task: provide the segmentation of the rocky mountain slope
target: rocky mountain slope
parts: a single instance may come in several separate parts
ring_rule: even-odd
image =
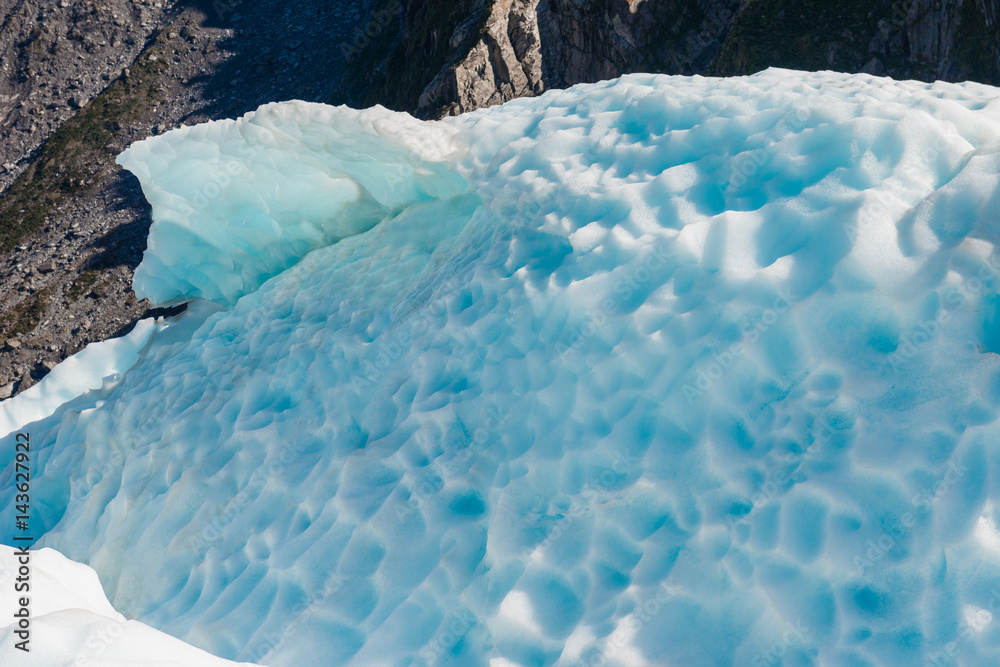
[[[0,3],[0,154],[5,171],[0,182],[0,400],[33,384],[59,361],[88,343],[128,331],[138,318],[158,313],[132,297],[131,277],[144,249],[150,213],[136,181],[114,164],[114,157],[132,142],[177,126],[239,115],[275,99],[327,100],[333,93],[343,64],[340,46],[350,27],[370,18],[365,3],[302,2],[292,5],[269,0],[244,7],[241,0],[189,2],[102,0],[21,0]]]
[[[281,3],[274,0],[0,0],[0,399],[29,387],[61,359],[92,342],[127,331],[139,318],[161,313],[133,298],[129,282],[144,248],[150,213],[135,180],[113,165],[114,156],[134,141],[182,124],[236,116],[267,102],[294,98],[364,106],[380,104],[427,118],[454,114],[577,83],[601,80],[635,71],[719,75],[747,74],[770,66],[864,72],[900,78],[974,80],[1000,85],[1000,15],[996,0],[847,0],[841,3],[803,0],[379,0]]]

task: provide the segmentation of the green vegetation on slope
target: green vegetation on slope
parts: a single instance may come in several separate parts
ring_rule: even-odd
[[[102,274],[97,268],[88,268],[76,278],[68,290],[67,295],[70,301],[75,301],[90,291]]]
[[[54,291],[54,286],[49,286],[33,294],[0,316],[0,333],[7,335],[26,335],[36,328],[49,305],[49,301]]]
[[[12,184],[0,203],[0,252],[12,251],[22,239],[42,228],[50,212],[72,197],[80,196],[113,168],[113,159],[123,138],[120,133],[123,125],[137,118],[151,107],[158,94],[157,76],[168,67],[160,39],[130,68],[130,76],[119,78],[74,116],[66,121],[42,146],[38,158]]]

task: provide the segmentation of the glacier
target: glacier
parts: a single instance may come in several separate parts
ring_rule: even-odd
[[[154,208],[147,252],[132,281],[136,295],[163,306],[198,299],[229,305],[312,250],[367,230],[387,216],[420,202],[448,199],[469,190],[468,184],[442,161],[452,149],[452,136],[444,127],[431,132],[410,116],[312,105],[274,104],[234,121],[222,121],[178,129],[155,141],[137,142],[118,157],[117,162],[133,172]]]
[[[75,667],[100,667],[118,665],[161,667],[234,667],[247,664],[220,659],[134,620],[127,620],[113,609],[105,596],[95,572],[86,566],[70,561],[54,550],[44,548],[30,553],[32,589],[31,626],[34,636],[29,642],[30,651],[26,654],[15,648],[15,643],[22,639],[13,635],[13,626],[0,628],[0,661],[5,665],[71,665]],[[19,563],[15,549],[0,545],[0,583],[5,593],[0,599],[0,612],[4,619],[14,618],[18,610],[14,597],[6,593],[14,589]]]
[[[137,176],[154,212],[149,244],[133,286],[157,305],[194,301],[193,312],[152,331],[139,352],[50,414],[11,418],[34,442],[31,522],[40,545],[92,567],[117,611],[224,659],[271,665],[803,665],[996,664],[1000,655],[1000,461],[1000,219],[1000,90],[983,85],[903,82],[869,76],[772,70],[733,79],[632,75],[429,123],[379,108],[360,111],[296,102],[269,104],[239,119],[183,128],[135,144],[118,159]],[[0,543],[13,540],[12,434],[0,445]]]

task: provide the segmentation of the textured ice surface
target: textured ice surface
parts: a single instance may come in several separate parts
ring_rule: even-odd
[[[302,104],[271,104],[240,118],[184,128],[134,144],[116,160],[137,176],[153,209],[154,224],[148,239],[148,248],[133,280],[137,296],[161,305],[197,298],[230,304],[313,249],[366,230],[386,216],[418,202],[447,197],[468,190],[468,183],[435,159],[448,155],[452,134],[442,125],[434,129],[404,114],[395,114],[379,107],[364,111]]]
[[[199,296],[235,304],[183,335],[157,342],[89,410],[67,411],[34,425],[36,525],[43,544],[93,566],[117,610],[223,657],[276,665],[825,665],[996,664],[1000,657],[1000,503],[997,417],[1000,397],[1000,314],[998,240],[1000,102],[995,88],[772,70],[736,80],[631,75],[429,124],[379,110],[362,114],[295,102],[269,106],[237,122],[199,126],[145,141],[122,160],[139,174],[157,220],[136,288],[160,302]],[[241,141],[265,146],[238,165],[225,192],[199,212],[193,201],[205,174],[240,156]],[[11,526],[9,467],[0,477],[1,529]]]
[[[223,667],[237,664],[213,656],[134,620],[128,620],[113,609],[107,600],[96,573],[89,567],[71,561],[52,549],[33,550],[28,557],[31,591],[23,594],[30,598],[29,652],[19,651],[14,644],[23,640],[14,634],[17,624],[10,621],[20,609],[13,594],[21,556],[12,548],[0,545],[0,585],[4,591],[0,601],[0,663],[6,666],[29,665],[33,667]]]
[[[185,318],[160,318],[140,320],[131,332],[123,336],[91,344],[61,363],[35,385],[14,397],[0,403],[0,434],[7,435],[35,421],[51,416],[60,411],[78,411],[90,408],[102,400],[110,387],[120,379],[122,373],[134,366],[142,354],[177,338],[186,338],[208,315],[220,309],[209,302],[199,301],[189,304]]]
[[[29,423],[48,416],[64,404],[91,390],[100,388],[106,378],[131,368],[138,360],[140,352],[152,334],[156,326],[152,320],[143,320],[126,336],[92,344],[64,361],[38,383],[10,400],[0,402],[0,434],[6,435]]]

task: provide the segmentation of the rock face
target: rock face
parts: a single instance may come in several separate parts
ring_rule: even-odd
[[[837,4],[819,0],[499,0],[456,3],[451,13],[427,11],[427,2],[386,0],[380,4],[396,3],[398,19],[386,24],[380,41],[372,43],[366,57],[348,64],[341,100],[356,104],[382,103],[426,118],[454,114],[573,84],[613,78],[632,71],[719,75],[748,74],[772,66],[802,69],[825,69],[928,80],[975,80],[1000,85],[1000,27],[995,0],[895,0],[846,0]],[[424,55],[420,70],[403,73],[400,67],[418,52]],[[411,77],[404,89],[387,82],[399,76]]]
[[[325,102],[337,84],[343,61],[339,46],[352,27],[370,19],[371,0],[331,3],[324,0],[303,0],[292,5],[279,0],[193,0],[11,0],[0,5],[0,400],[29,387],[46,374],[53,364],[92,342],[124,333],[140,318],[159,313],[133,297],[130,280],[143,252],[150,211],[135,179],[115,166],[114,157],[133,141],[186,124],[237,116],[266,102],[294,98]]]
[[[62,3],[49,0],[20,0],[0,4],[0,161],[10,165],[0,177],[0,189],[7,186],[26,164],[32,151],[78,108],[108,85],[108,81],[137,56],[153,24],[162,18],[164,11],[161,4],[115,0],[98,3],[72,2]]]
[[[488,13],[482,32],[469,51],[454,67],[448,67],[441,71],[421,94],[416,109],[418,115],[454,115],[471,109],[499,104],[518,97],[537,95],[544,91],[540,31],[535,0],[497,0],[491,7],[480,10]],[[464,42],[464,34],[459,32],[455,43]]]

